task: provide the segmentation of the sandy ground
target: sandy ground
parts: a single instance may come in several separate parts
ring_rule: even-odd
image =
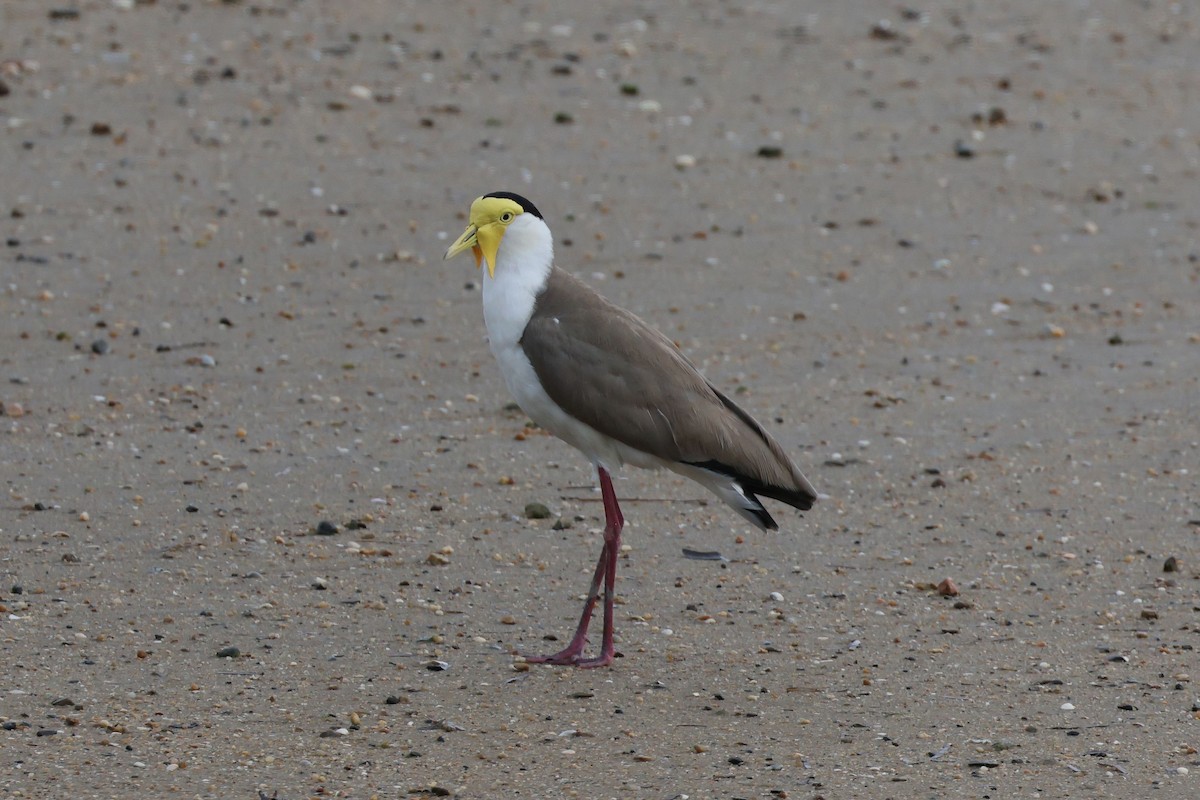
[[[0,309],[3,501],[0,510],[0,785],[6,798],[512,797],[653,798],[1197,797],[1200,664],[1200,9],[1188,2],[791,3],[447,2],[16,0],[0,4]],[[626,470],[618,484],[629,522],[619,581],[619,660],[611,670],[519,669],[513,651],[556,649],[570,632],[600,543],[601,509],[587,462],[513,410],[486,346],[473,264],[439,260],[473,197],[500,188],[530,196],[559,236],[558,261],[669,333],[712,379],[768,424],[826,497],[804,517],[775,506],[785,531],[766,536],[677,476]],[[721,551],[729,562],[685,560],[682,548]],[[526,520],[528,502],[546,503],[552,519]]]

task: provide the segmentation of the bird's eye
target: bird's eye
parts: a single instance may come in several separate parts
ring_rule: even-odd
[[[500,217],[500,221],[504,223],[508,223],[512,221],[515,215],[510,211],[504,211]]]

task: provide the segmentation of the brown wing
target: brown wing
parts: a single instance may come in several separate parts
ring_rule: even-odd
[[[746,489],[807,510],[817,495],[779,446],[752,417],[715,389],[667,338],[634,315],[608,302],[584,283],[554,267],[520,342],[548,396],[574,417],[615,440],[669,462],[680,462],[706,468],[742,482]]]

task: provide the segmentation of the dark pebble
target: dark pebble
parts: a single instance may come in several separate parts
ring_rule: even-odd
[[[235,646],[230,646],[217,651],[215,656],[219,658],[237,658],[240,654],[240,649]]]
[[[390,705],[395,705],[401,703],[401,697],[394,695],[389,695],[385,700],[385,704]]]
[[[975,150],[961,140],[957,140],[954,145],[954,154],[961,159],[972,159],[975,155]]]
[[[37,731],[36,736],[41,737],[52,736],[56,735],[58,731],[54,729],[41,729]]]
[[[52,701],[51,705],[57,707],[71,707],[75,705],[73,700],[66,697],[62,697]]]
[[[1166,558],[1163,567],[1163,571],[1169,573],[1180,571],[1177,558],[1173,556]]]
[[[756,153],[757,157],[768,159],[777,159],[783,157],[783,150],[780,146],[765,145],[758,148]]]
[[[91,344],[91,349],[94,354],[103,355],[109,351],[109,344],[107,340],[103,339],[96,339]]]
[[[551,513],[547,506],[541,503],[534,502],[526,505],[524,511],[526,518],[531,519],[546,519],[550,517]]]
[[[316,527],[315,531],[317,535],[324,536],[331,536],[338,533],[338,529],[337,525],[327,520],[322,520]]]

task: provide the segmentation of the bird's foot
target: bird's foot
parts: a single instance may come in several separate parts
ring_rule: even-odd
[[[600,655],[594,658],[584,658],[582,654],[582,646],[577,648],[569,646],[569,647],[555,654],[543,656],[537,656],[523,655],[524,660],[528,663],[535,664],[545,664],[561,666],[573,666],[585,669],[609,666],[615,658],[615,650],[602,651]]]

